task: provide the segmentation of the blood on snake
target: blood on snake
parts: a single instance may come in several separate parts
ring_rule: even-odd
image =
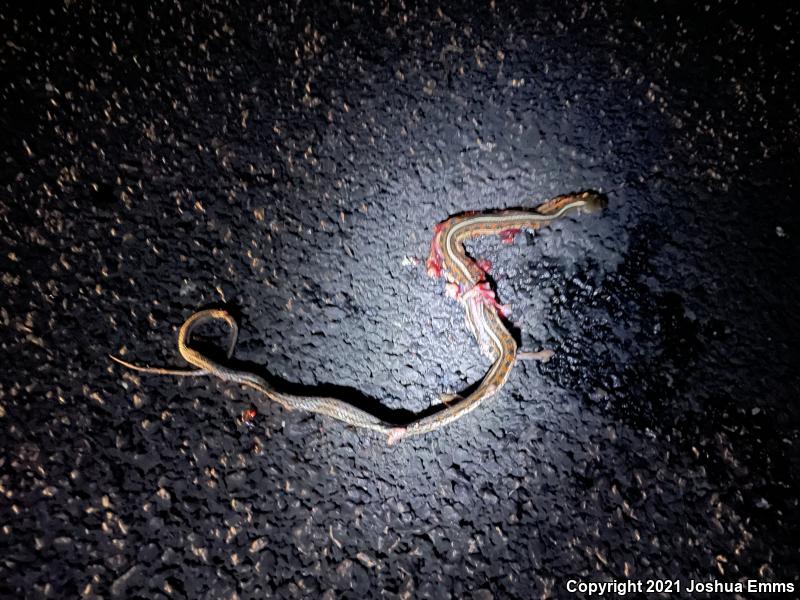
[[[383,434],[390,445],[408,437],[429,433],[455,421],[470,413],[504,386],[517,360],[525,358],[547,359],[552,352],[547,350],[536,353],[521,353],[504,320],[509,314],[508,307],[500,304],[492,287],[487,280],[488,262],[469,257],[464,246],[465,241],[481,236],[497,235],[505,242],[511,242],[522,229],[533,230],[573,212],[596,213],[608,204],[605,196],[590,191],[556,197],[535,208],[465,213],[451,217],[436,225],[426,266],[428,275],[435,278],[445,276],[447,295],[457,300],[464,307],[467,326],[476,339],[483,354],[493,361],[487,373],[471,393],[464,397],[452,396],[443,401],[444,406],[441,410],[403,425],[390,423],[339,398],[289,394],[278,391],[263,378],[251,372],[231,368],[212,359],[190,346],[191,334],[197,326],[210,321],[223,321],[230,329],[227,358],[232,358],[238,334],[237,322],[227,311],[220,309],[201,310],[191,315],[179,329],[178,350],[183,359],[195,368],[189,369],[140,366],[114,356],[109,357],[126,368],[149,374],[181,376],[214,376],[222,380],[252,388],[289,410],[302,410],[328,416],[359,428],[369,429]]]

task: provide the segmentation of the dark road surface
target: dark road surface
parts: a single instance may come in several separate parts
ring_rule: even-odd
[[[679,11],[659,3],[534,3],[523,11],[499,2],[430,4],[157,2],[155,7],[69,0],[39,12],[0,8],[0,265],[0,598],[572,598],[567,581],[655,580],[800,583],[798,503],[800,397],[800,237],[799,10],[711,2]],[[469,251],[492,261],[500,299],[508,303],[524,350],[554,349],[548,364],[521,363],[498,397],[452,426],[388,449],[382,438],[322,417],[285,411],[248,390],[207,378],[182,379],[131,374],[110,363],[109,352],[141,363],[180,366],[175,333],[185,318],[204,306],[224,306],[238,315],[242,330],[235,358],[287,383],[374,403],[395,414],[424,411],[440,393],[460,390],[480,379],[488,367],[455,304],[422,267],[434,224],[459,211],[535,205],[553,196],[586,188],[606,192],[611,203],[603,215],[569,218],[509,245],[482,238]],[[745,592],[694,598],[769,597]],[[250,424],[240,417],[248,407],[258,411]]]

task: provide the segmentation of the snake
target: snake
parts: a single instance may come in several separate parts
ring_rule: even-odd
[[[492,285],[487,279],[490,268],[488,261],[471,259],[466,250],[465,241],[481,236],[496,235],[509,244],[520,231],[537,229],[572,212],[597,213],[607,205],[606,196],[590,191],[558,196],[533,209],[517,209],[461,213],[436,224],[426,264],[427,274],[433,278],[445,277],[445,293],[459,302],[464,308],[467,327],[475,338],[483,354],[493,361],[489,369],[473,391],[464,397],[453,395],[442,396],[442,409],[402,425],[390,423],[339,398],[290,394],[278,390],[259,375],[227,366],[191,347],[191,336],[196,327],[211,321],[222,321],[229,327],[229,339],[226,354],[228,361],[232,358],[238,336],[238,325],[233,316],[224,309],[206,309],[193,313],[182,325],[178,334],[178,353],[194,369],[141,366],[110,354],[111,359],[125,368],[149,374],[180,376],[214,376],[223,381],[242,385],[253,389],[279,404],[286,410],[300,410],[328,416],[355,427],[375,431],[385,436],[388,444],[392,445],[405,438],[426,434],[445,426],[470,413],[504,386],[516,362],[528,358],[548,359],[552,351],[520,352],[516,340],[505,322],[510,313],[507,306],[500,304]]]
[[[262,377],[248,371],[233,369],[213,360],[190,346],[191,334],[197,326],[212,321],[221,321],[227,324],[230,329],[228,348],[226,354],[228,360],[232,357],[238,336],[238,325],[233,316],[223,309],[207,309],[193,313],[181,326],[178,336],[178,351],[182,358],[196,369],[186,369],[141,366],[110,355],[111,360],[129,369],[150,374],[182,376],[214,376],[224,381],[243,385],[254,389],[282,406],[287,410],[302,410],[328,416],[354,426],[389,434],[394,427],[373,415],[339,399],[329,397],[291,394],[278,391]]]

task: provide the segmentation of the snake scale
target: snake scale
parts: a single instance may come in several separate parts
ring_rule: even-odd
[[[230,329],[227,357],[232,358],[238,334],[237,322],[229,313],[220,309],[202,310],[191,315],[179,329],[178,350],[183,359],[195,368],[185,369],[140,366],[111,355],[113,360],[126,368],[150,374],[184,376],[214,376],[224,381],[243,385],[254,389],[290,410],[301,410],[325,415],[354,426],[380,432],[391,445],[404,438],[434,431],[466,415],[500,390],[505,383],[516,361],[522,358],[546,358],[547,353],[531,354],[518,352],[517,343],[504,322],[509,310],[499,303],[487,277],[489,266],[487,261],[475,260],[467,255],[464,243],[472,238],[489,235],[498,235],[508,243],[523,229],[534,230],[572,212],[596,213],[606,206],[605,197],[592,191],[555,197],[532,210],[507,210],[465,213],[451,217],[436,225],[426,266],[428,275],[435,278],[445,276],[447,295],[459,301],[465,309],[466,323],[484,354],[494,362],[475,390],[465,397],[450,396],[441,410],[401,426],[387,422],[338,398],[287,394],[278,391],[263,378],[250,372],[231,368],[213,360],[190,346],[192,332],[197,326],[210,321],[223,321]]]

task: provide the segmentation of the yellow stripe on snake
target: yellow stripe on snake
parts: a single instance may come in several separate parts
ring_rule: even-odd
[[[464,306],[467,324],[480,346],[482,353],[494,361],[487,373],[473,392],[463,398],[453,396],[443,409],[402,426],[391,424],[338,398],[293,395],[279,392],[261,377],[249,372],[226,367],[190,347],[191,334],[198,325],[213,320],[223,321],[231,328],[227,356],[231,359],[237,339],[238,329],[235,319],[223,309],[213,309],[196,312],[185,321],[179,331],[178,348],[180,355],[196,369],[180,369],[139,366],[111,355],[113,360],[129,369],[159,375],[196,376],[212,375],[222,380],[253,388],[289,410],[301,410],[326,415],[356,427],[369,429],[385,434],[388,443],[392,444],[406,437],[428,433],[455,421],[478,407],[483,401],[497,393],[505,383],[516,361],[521,358],[545,358],[548,353],[528,354],[518,352],[517,343],[503,321],[509,310],[498,303],[494,292],[486,279],[488,268],[486,261],[475,261],[466,254],[464,242],[472,238],[493,234],[508,242],[522,229],[534,230],[572,212],[597,212],[606,206],[605,197],[591,192],[559,196],[532,210],[509,210],[463,214],[452,217],[435,226],[430,252],[426,263],[428,275],[435,278],[444,274],[447,281],[446,292]]]

